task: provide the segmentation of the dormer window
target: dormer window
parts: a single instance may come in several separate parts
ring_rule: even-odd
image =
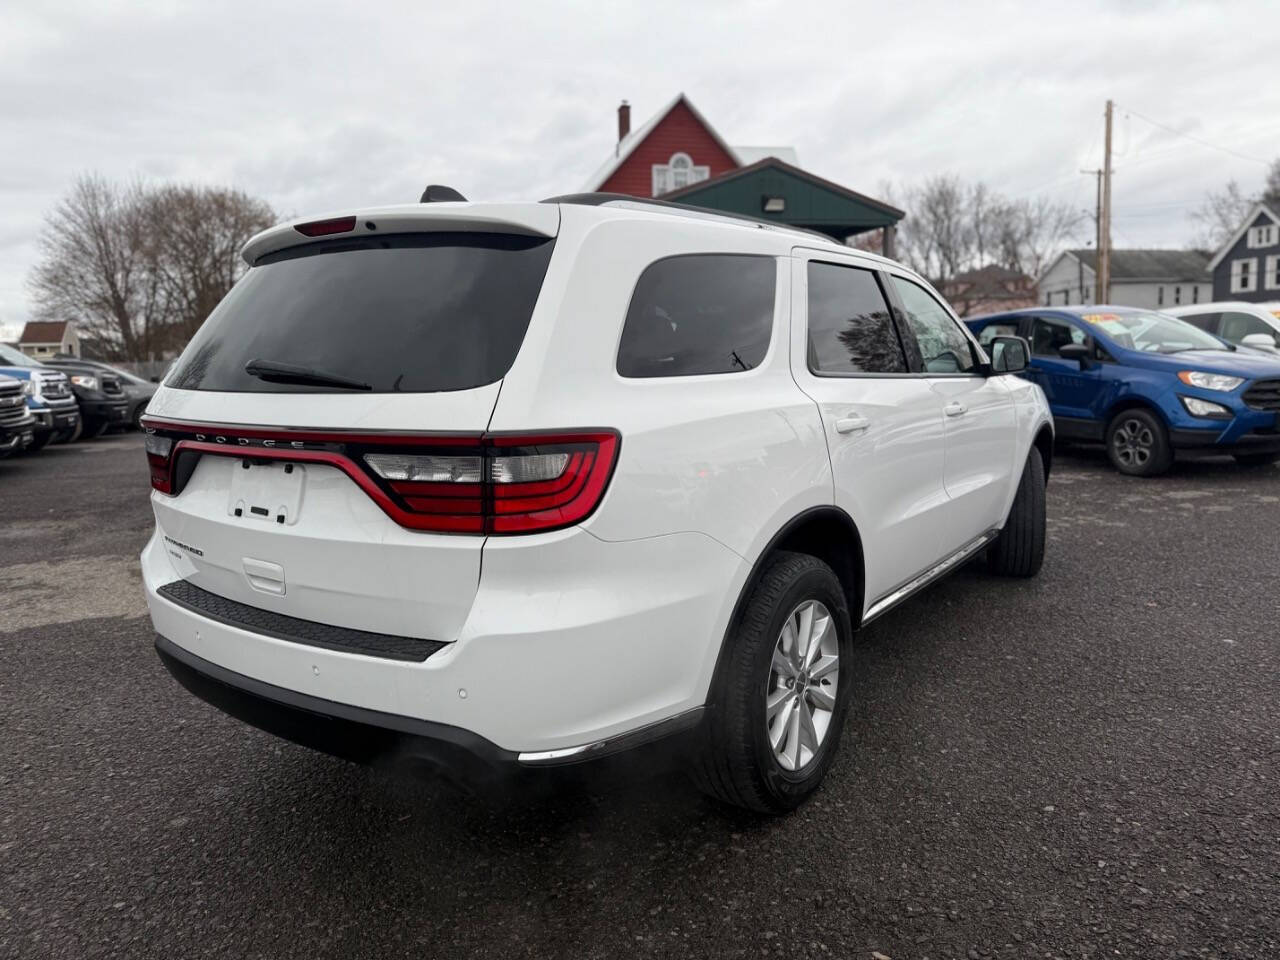
[[[1280,241],[1280,227],[1275,224],[1267,224],[1251,227],[1248,232],[1247,244],[1248,248],[1257,248],[1273,246]]]
[[[653,197],[709,178],[709,166],[695,166],[687,153],[677,152],[671,156],[667,164],[653,164],[652,169],[652,177]]]

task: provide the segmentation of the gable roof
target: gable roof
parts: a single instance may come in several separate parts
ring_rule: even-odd
[[[996,264],[990,264],[979,268],[968,270],[957,274],[947,283],[948,287],[954,286],[966,288],[966,292],[991,294],[1008,293],[1012,286],[1031,287],[1035,281],[1025,273]]]
[[[1208,254],[1204,251],[1159,249],[1112,249],[1111,254],[1111,282],[1147,280],[1209,280]],[[1096,273],[1097,265],[1097,250],[1092,248],[1068,249],[1054,259],[1040,275],[1037,282],[1042,282],[1064,257],[1070,256],[1083,264],[1085,268]]]
[[[793,166],[799,166],[798,154],[794,147],[786,146],[738,146],[734,148],[741,164],[749,165],[769,157],[775,157]]]
[[[1275,223],[1280,224],[1280,217],[1273,209],[1263,202],[1258,202],[1244,219],[1239,227],[1210,260],[1206,268],[1212,272],[1221,262],[1259,216],[1265,214]]]
[[[893,218],[895,222],[905,217],[904,211],[820,177],[775,157],[767,157],[756,162],[663,194],[660,199],[675,200],[751,175],[766,168],[774,168],[806,182],[811,185],[830,192],[852,202],[864,205]]]
[[[27,321],[19,339],[19,343],[34,344],[61,343],[66,331],[68,321]]]
[[[737,163],[742,162],[734,148],[728,145],[686,96],[681,92],[647,121],[618,142],[612,155],[591,176],[582,187],[582,192],[596,192],[619,169],[636,149],[679,104],[683,103],[721,148]]]

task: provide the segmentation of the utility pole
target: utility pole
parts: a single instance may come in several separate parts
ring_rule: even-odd
[[[1097,274],[1097,304],[1107,303],[1110,299],[1111,269],[1111,200],[1113,100],[1106,100],[1104,162],[1102,180],[1098,241]]]

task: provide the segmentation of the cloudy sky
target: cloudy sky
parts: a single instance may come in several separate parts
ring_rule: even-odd
[[[1250,191],[1259,188],[1267,159],[1280,155],[1279,10],[1273,0],[1234,3],[1118,2],[1107,3],[791,2],[575,3],[514,2],[216,3],[7,0],[0,14],[0,335],[15,337],[30,309],[26,285],[43,216],[82,171],[115,178],[231,184],[263,197],[284,215],[416,199],[425,182],[451,183],[472,199],[536,198],[577,189],[613,145],[618,100],[630,99],[636,126],[682,89],[731,144],[793,144],[805,168],[873,196],[883,182],[910,183],[942,171],[984,181],[1013,198],[1043,193],[1091,209],[1094,181],[1076,171],[1101,164],[1103,101],[1113,97],[1117,105],[1114,244],[1179,247],[1195,233],[1187,215],[1205,192],[1234,177]]]

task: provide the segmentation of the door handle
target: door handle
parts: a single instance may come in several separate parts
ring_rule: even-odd
[[[965,413],[967,408],[960,401],[953,401],[945,405],[944,412],[948,417],[954,417],[959,416]]]
[[[860,415],[855,414],[848,417],[840,418],[835,421],[835,428],[838,433],[845,434],[865,430],[870,427],[870,421],[866,418]]]

